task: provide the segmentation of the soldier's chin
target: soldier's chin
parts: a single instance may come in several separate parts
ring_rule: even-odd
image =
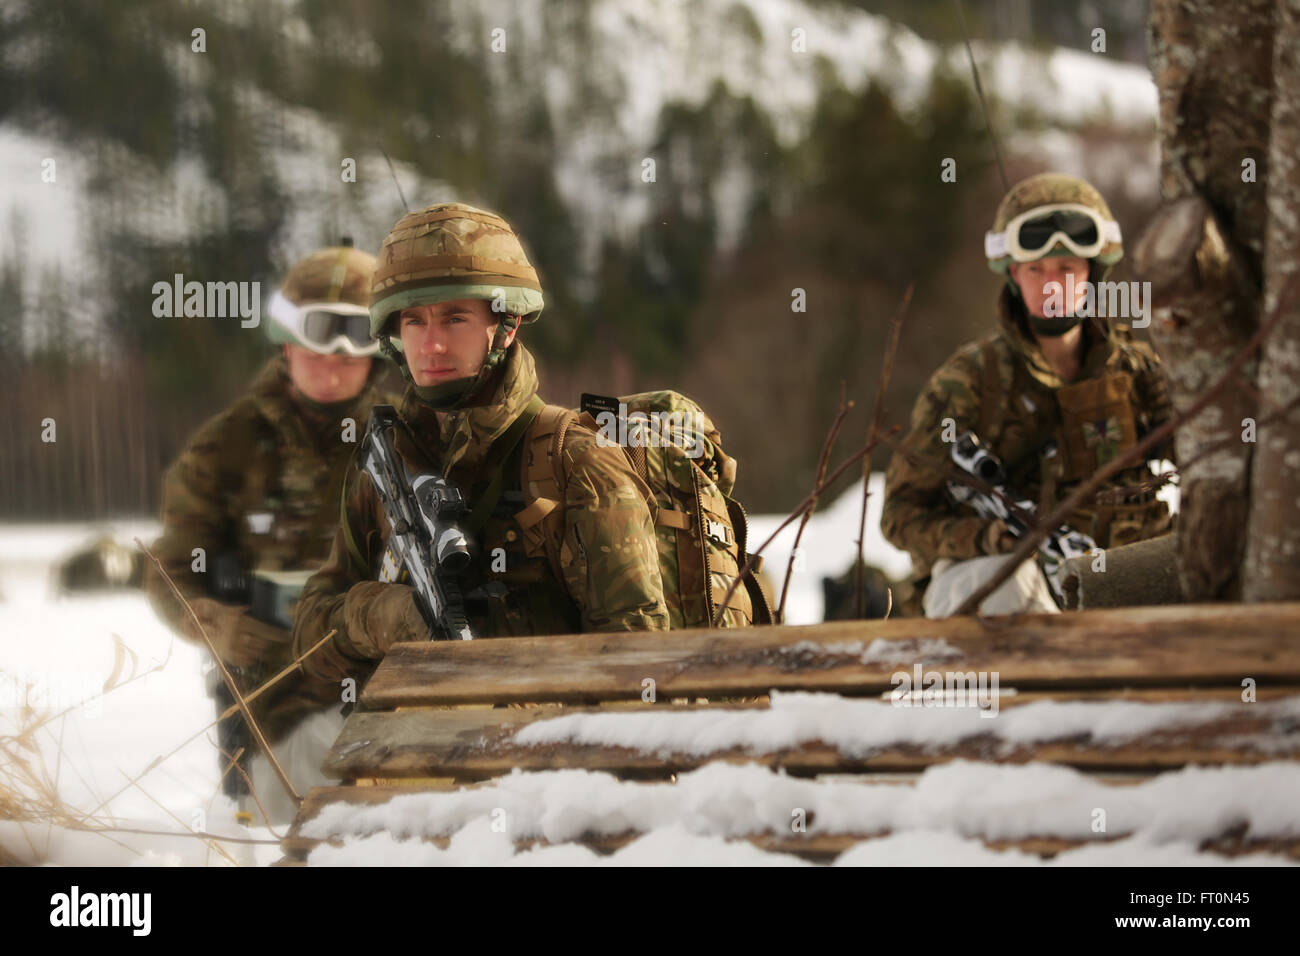
[[[423,387],[430,387],[440,385],[454,380],[459,377],[462,377],[458,371],[452,370],[452,371],[441,373],[430,373],[422,371],[414,373],[414,378],[417,384]]]
[[[1082,316],[1074,315],[1057,316],[1049,318],[1030,314],[1029,319],[1030,327],[1037,335],[1050,338],[1057,337],[1065,334],[1082,322]]]

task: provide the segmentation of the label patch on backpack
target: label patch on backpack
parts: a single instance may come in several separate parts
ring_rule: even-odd
[[[582,393],[580,403],[581,411],[589,413],[595,418],[599,418],[600,413],[606,412],[617,417],[620,413],[620,403],[618,398],[590,393]]]

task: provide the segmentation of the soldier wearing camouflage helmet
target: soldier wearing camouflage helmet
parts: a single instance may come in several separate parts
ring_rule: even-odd
[[[1109,267],[1123,256],[1120,230],[1101,194],[1085,180],[1048,172],[1021,181],[1003,198],[984,244],[990,269],[1007,278],[997,303],[998,330],[961,348],[934,374],[914,406],[910,431],[892,458],[887,475],[881,529],[891,542],[911,553],[918,592],[924,589],[923,609],[929,617],[947,616],[997,571],[1016,542],[1005,523],[981,517],[947,497],[945,474],[928,463],[946,463],[954,437],[972,429],[1004,463],[1010,491],[1037,504],[1044,515],[1095,471],[1169,419],[1171,413],[1163,375],[1153,350],[1112,318],[1088,313]],[[1143,490],[1114,503],[1084,505],[1067,520],[1072,528],[1090,535],[1103,548],[1149,538],[1168,531],[1172,522],[1165,504]],[[1037,564],[1030,559],[980,606],[983,613],[1059,610]],[[1100,491],[1127,489],[1154,477],[1144,464],[1118,473]],[[1151,457],[1173,456],[1171,445]]]
[[[521,327],[537,320],[544,306],[540,283],[513,228],[496,214],[461,203],[441,203],[407,214],[382,243],[371,295],[371,331],[408,381],[394,445],[411,474],[436,470],[460,491],[472,512],[464,524],[474,559],[459,579],[471,627],[477,636],[536,635],[590,631],[659,630],[669,627],[659,570],[654,526],[641,484],[620,448],[598,444],[595,433],[577,427],[564,432],[558,458],[565,475],[563,527],[558,540],[544,542],[535,505],[525,506],[520,457],[547,453],[526,435],[549,407],[540,400],[533,358],[517,336]],[[346,485],[340,524],[328,563],[307,583],[295,620],[295,648],[304,649],[332,630],[335,637],[305,665],[323,680],[366,675],[394,642],[429,639],[411,588],[384,571],[388,523],[368,475],[354,469]],[[558,568],[548,558],[548,547],[558,558]]]
[[[270,301],[264,329],[277,350],[239,400],[203,425],[164,476],[162,536],[151,548],[246,692],[290,663],[290,631],[253,617],[249,611],[249,579],[254,573],[314,570],[326,559],[334,531],[345,471],[372,404],[392,401],[375,383],[385,369],[373,358],[378,348],[369,336],[368,302],[375,257],[346,245],[320,249],[293,266]],[[318,762],[341,726],[339,689],[296,674],[280,681],[252,705],[254,715],[298,789],[322,782]],[[155,611],[181,635],[201,644],[197,627],[167,583],[150,562],[145,585]],[[294,810],[260,758],[250,763],[259,798],[275,819],[291,819]],[[237,772],[231,770],[227,793],[242,796]],[[227,691],[212,678],[208,687],[221,703]]]

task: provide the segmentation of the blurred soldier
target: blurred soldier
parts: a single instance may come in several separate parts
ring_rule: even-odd
[[[56,568],[56,593],[63,596],[79,592],[107,591],[141,587],[143,582],[144,557],[138,550],[121,544],[108,535],[101,535],[61,561]]]
[[[546,462],[554,430],[540,429],[555,408],[540,401],[533,358],[518,339],[519,326],[537,321],[544,306],[539,281],[516,234],[500,216],[459,203],[446,203],[409,213],[382,243],[371,296],[370,331],[409,382],[393,444],[411,474],[435,470],[460,491],[472,512],[462,524],[474,558],[459,580],[471,629],[479,637],[669,628],[660,574],[654,525],[640,483],[619,446],[598,444],[596,433],[578,426],[561,432],[560,463],[564,473],[562,529],[547,544],[545,510],[524,503],[521,460]],[[394,642],[428,640],[429,630],[407,585],[376,580],[383,568],[389,525],[369,476],[355,469],[348,475],[341,523],[327,564],[305,587],[295,621],[295,648],[304,649],[333,629],[334,640],[304,664],[310,672],[328,681],[368,673]]]
[[[250,582],[256,572],[317,569],[327,555],[337,521],[344,475],[373,404],[392,401],[375,386],[382,366],[372,359],[378,347],[370,340],[367,306],[375,257],[348,246],[319,249],[292,267],[268,308],[267,335],[282,348],[262,369],[244,397],[203,425],[165,476],[162,514],[163,534],[152,549],[201,622],[223,661],[236,671],[246,693],[291,662],[291,632],[250,614]],[[299,672],[283,679],[254,703],[251,710],[299,792],[323,781],[319,761],[342,725],[340,686],[311,681]],[[201,644],[195,624],[151,562],[146,587],[157,613],[179,633]],[[257,795],[275,820],[292,819],[293,808],[260,752],[250,763]],[[238,717],[222,723],[225,742],[245,744],[251,756],[257,749]],[[243,779],[233,768],[225,778],[228,794],[243,797]],[[209,681],[220,706],[231,701],[217,674]]]
[[[862,608],[861,619],[876,619],[901,616],[901,604],[895,605],[896,596],[902,590],[911,591],[905,581],[903,587],[894,582],[880,569],[864,562],[862,566]],[[823,602],[823,621],[859,619],[857,595],[858,564],[856,560],[846,571],[837,577],[822,576]]]
[[[1031,177],[1013,187],[1000,204],[985,246],[990,269],[1007,277],[997,304],[998,330],[960,349],[934,374],[914,406],[910,431],[889,464],[881,530],[893,544],[910,552],[926,615],[947,616],[1000,568],[1016,540],[1003,522],[980,517],[947,497],[945,473],[922,462],[946,463],[955,437],[972,429],[1004,464],[1013,497],[1033,501],[1043,516],[1093,473],[1171,417],[1159,359],[1148,345],[1134,341],[1127,327],[1106,318],[1086,317],[1088,284],[1102,282],[1108,267],[1123,256],[1119,228],[1099,191],[1078,178],[1050,173]],[[1168,532],[1171,522],[1166,504],[1144,491],[1112,506],[1086,502],[1066,522],[1105,549]],[[1037,562],[1028,560],[980,606],[983,613],[1058,610]],[[1130,487],[1154,476],[1144,463],[1116,474],[1101,490]],[[1171,443],[1147,457],[1172,456]]]

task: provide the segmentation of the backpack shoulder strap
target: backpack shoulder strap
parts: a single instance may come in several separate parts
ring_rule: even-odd
[[[521,488],[528,504],[514,517],[522,530],[526,551],[531,555],[545,552],[557,580],[563,581],[561,557],[557,541],[562,540],[566,476],[563,469],[562,452],[565,435],[579,420],[577,413],[562,406],[548,404],[543,406],[528,429],[521,458]]]

